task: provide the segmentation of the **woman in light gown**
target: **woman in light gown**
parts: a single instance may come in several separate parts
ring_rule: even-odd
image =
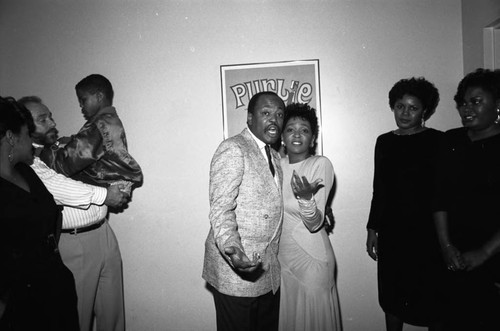
[[[286,107],[282,136],[287,156],[281,159],[281,166],[283,170],[283,198],[285,207],[283,227],[278,255],[282,273],[279,329],[285,331],[302,330],[331,330],[336,331],[341,330],[340,312],[335,279],[335,258],[328,235],[323,226],[325,205],[334,181],[334,174],[331,162],[325,156],[315,156],[316,141],[318,136],[318,120],[314,109],[305,104],[292,104]]]

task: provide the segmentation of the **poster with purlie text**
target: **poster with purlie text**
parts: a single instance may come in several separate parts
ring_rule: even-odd
[[[290,61],[263,63],[230,65],[221,65],[221,72],[224,139],[238,134],[246,127],[247,111],[248,102],[254,94],[264,91],[272,91],[282,98],[286,105],[293,103],[307,103],[310,107],[315,108],[319,122],[320,130],[318,141],[317,154],[322,154],[320,93],[319,74],[319,60],[301,60],[297,61]]]

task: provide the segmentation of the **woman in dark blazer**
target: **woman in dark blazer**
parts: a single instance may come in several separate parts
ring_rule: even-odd
[[[439,101],[439,93],[433,84],[423,78],[412,78],[399,80],[389,92],[389,104],[394,116],[397,128],[378,137],[375,149],[375,169],[371,209],[367,226],[367,249],[369,256],[378,261],[378,276],[379,302],[385,314],[387,331],[401,331],[404,323],[422,326],[428,326],[430,330],[439,330],[441,325],[442,301],[441,275],[445,272],[440,256],[432,216],[432,197],[435,167],[438,153],[439,142],[443,133],[434,129],[427,128],[424,124],[435,111]]]
[[[448,271],[447,279],[450,286],[450,302],[447,306],[447,330],[500,330],[500,216],[499,212],[500,192],[500,71],[478,69],[464,77],[458,86],[455,101],[463,126],[446,132],[440,150],[440,160],[438,169],[434,216],[438,232],[440,246]]]
[[[32,141],[30,135],[34,128],[31,114],[24,107],[20,106],[11,98],[0,98],[0,281],[0,330],[33,330],[66,331],[78,330],[77,300],[73,276],[61,260],[57,245],[57,231],[60,227],[60,211],[52,197],[36,174],[29,166],[33,161]]]

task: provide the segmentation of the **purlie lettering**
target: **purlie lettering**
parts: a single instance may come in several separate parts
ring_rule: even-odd
[[[233,93],[236,102],[235,107],[236,110],[246,105],[254,94],[264,91],[271,91],[276,93],[279,97],[283,99],[286,105],[293,103],[308,103],[312,100],[313,90],[312,84],[305,82],[301,84],[299,81],[292,80],[289,89],[284,87],[285,83],[284,79],[266,79],[257,80],[240,83],[230,86],[230,88]]]

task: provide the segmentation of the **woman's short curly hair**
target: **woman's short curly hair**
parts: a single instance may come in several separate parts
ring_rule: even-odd
[[[475,71],[470,73],[465,76],[460,82],[457,88],[457,91],[454,97],[457,107],[463,104],[465,95],[467,89],[473,87],[480,88],[485,91],[491,94],[495,101],[496,100],[500,99],[500,70],[492,70],[479,68]]]
[[[319,131],[318,118],[316,114],[316,110],[307,104],[303,103],[292,103],[287,105],[285,109],[285,114],[283,124],[283,128],[285,128],[289,120],[293,118],[300,118],[304,120],[309,122],[314,138],[314,142],[312,147],[310,147],[309,151],[311,155],[315,155],[316,151],[318,135]]]
[[[438,105],[440,98],[438,89],[433,84],[422,77],[417,78],[413,77],[408,79],[402,79],[395,84],[391,89],[389,93],[389,105],[392,110],[397,100],[402,99],[405,95],[409,95],[418,98],[422,104],[425,111],[423,117],[424,120],[428,120],[434,113]]]
[[[22,126],[27,125],[30,136],[34,132],[35,128],[34,122],[30,111],[26,109],[23,105],[18,103],[14,98],[10,97],[0,97],[0,138],[2,138],[6,133],[9,130],[18,135]]]

